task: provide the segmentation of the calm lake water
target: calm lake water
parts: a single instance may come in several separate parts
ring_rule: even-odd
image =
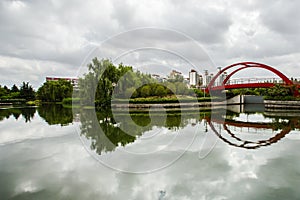
[[[211,199],[300,199],[300,112],[284,111],[264,111],[252,106],[249,113],[240,113],[227,110],[205,111],[192,110],[182,111],[151,110],[147,113],[112,110],[96,112],[92,109],[85,110],[65,108],[60,105],[46,105],[36,108],[25,107],[21,108],[0,109],[0,199],[102,199],[107,200],[132,199],[136,200]]]

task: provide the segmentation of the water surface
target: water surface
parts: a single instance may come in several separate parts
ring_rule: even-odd
[[[268,111],[245,113],[237,113],[229,111],[225,114],[215,115],[208,111],[170,112],[150,112],[150,114],[132,112],[131,114],[106,111],[96,112],[92,109],[85,110],[65,108],[60,105],[45,105],[38,108],[13,108],[0,110],[0,193],[1,199],[162,199],[299,199],[300,195],[300,155],[299,151],[300,141],[300,115],[296,112],[289,111],[281,112]]]

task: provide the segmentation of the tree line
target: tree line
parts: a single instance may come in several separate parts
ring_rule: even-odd
[[[60,80],[56,81],[48,81],[44,82],[42,86],[37,89],[39,90],[35,91],[32,86],[28,83],[30,82],[23,82],[21,86],[19,87],[15,84],[10,88],[9,89],[6,85],[2,87],[0,84],[0,100],[3,101],[7,101],[9,102],[14,100],[21,101],[27,101],[40,100],[46,102],[61,102],[64,98],[68,98],[72,97],[73,87],[71,83],[69,81],[65,80]]]
[[[33,88],[29,83],[30,82],[23,82],[21,86],[19,87],[14,84],[11,88],[6,87],[8,86],[3,86],[3,88],[0,84],[0,99],[3,100],[19,99],[30,100],[34,100],[35,98],[35,92]]]
[[[237,95],[251,95],[262,96],[265,98],[263,99],[274,100],[300,100],[299,97],[294,97],[294,91],[296,90],[295,86],[291,85],[292,86],[277,84],[273,87],[269,88],[257,88],[239,89],[235,89],[227,91],[227,97],[230,98]]]
[[[160,97],[164,97],[176,94],[177,95],[192,95],[203,94],[201,90],[195,93],[194,89],[189,89],[183,81],[183,78],[177,77],[173,77],[162,83],[155,79],[149,74],[145,74],[138,71],[134,71],[132,66],[126,66],[121,63],[116,67],[110,60],[106,59],[98,60],[98,58],[94,58],[90,64],[88,64],[88,72],[83,77],[79,79],[79,91],[78,96],[82,101],[83,104],[92,105],[96,104],[98,106],[108,106],[113,98],[120,99],[132,99],[142,97],[151,97],[155,96]]]
[[[42,86],[38,88],[37,92],[36,93],[36,99],[40,100],[44,102],[61,102],[66,98],[71,98],[72,96],[73,91],[73,87],[70,81],[65,80],[63,79],[59,79],[61,80],[53,81],[48,81],[44,82]]]
[[[121,63],[116,66],[108,59],[102,59],[94,58],[87,66],[88,72],[79,79],[79,89],[73,91],[73,87],[71,82],[66,80],[61,79],[57,81],[46,81],[35,92],[32,86],[27,82],[23,82],[21,86],[19,87],[14,84],[11,88],[0,86],[0,99],[24,99],[27,101],[36,100],[40,100],[44,102],[61,102],[65,99],[72,99],[72,97],[78,97],[82,105],[90,105],[105,106],[110,105],[112,99],[129,99],[153,97],[165,97],[177,95],[186,95],[190,96],[203,97],[204,95],[203,91],[199,89],[189,89],[181,76],[170,77],[164,82],[160,82],[156,79],[152,78],[150,74],[145,74],[134,70],[132,66],[128,66]],[[288,100],[295,99],[292,94],[293,88],[289,86],[277,85],[272,88],[240,89],[227,91],[227,98],[240,94],[248,94],[265,96],[268,99]]]

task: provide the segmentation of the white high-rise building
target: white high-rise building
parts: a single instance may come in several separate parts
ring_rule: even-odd
[[[215,85],[219,86],[222,85],[223,79],[222,73],[217,79],[215,82]],[[221,70],[221,67],[218,67],[218,74]]]
[[[203,86],[203,76],[202,75],[198,75],[198,80],[199,78],[198,83],[200,87]]]
[[[210,79],[209,81],[209,75],[208,70],[205,70],[204,73],[203,82],[203,86],[206,87],[209,83]]]
[[[198,75],[197,71],[193,70],[192,69],[189,73],[189,84],[190,86],[194,86],[194,87],[198,86]]]
[[[215,84],[220,86],[221,85],[222,85],[224,80],[226,79],[227,75],[227,73],[225,72],[221,74],[220,74],[218,78],[215,82]],[[222,71],[221,70],[221,67],[218,67],[218,72]]]

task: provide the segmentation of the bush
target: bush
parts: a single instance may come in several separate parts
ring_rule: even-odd
[[[64,98],[62,102],[63,104],[68,105],[76,104],[80,104],[80,98]]]
[[[198,98],[188,97],[181,97],[177,98],[174,94],[173,96],[161,97],[156,96],[156,97],[139,98],[131,99],[113,99],[111,102],[111,103],[116,104],[127,104],[128,102],[132,104],[157,104],[176,103],[193,103],[197,101],[200,102],[209,102],[213,99],[210,97],[202,97]],[[215,97],[214,99],[216,99]]]

